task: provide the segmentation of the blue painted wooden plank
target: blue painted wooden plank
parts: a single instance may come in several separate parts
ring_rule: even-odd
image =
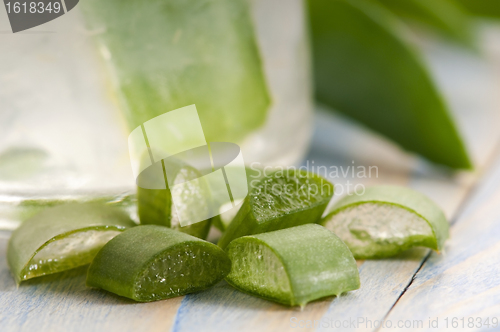
[[[221,282],[216,286],[204,292],[185,296],[178,311],[172,332],[193,331],[233,332],[238,331],[282,331],[290,329],[293,324],[291,320],[294,316],[297,320],[318,319],[333,298],[329,298],[309,304],[302,311],[299,307],[287,308],[281,305],[239,292],[225,282]]]

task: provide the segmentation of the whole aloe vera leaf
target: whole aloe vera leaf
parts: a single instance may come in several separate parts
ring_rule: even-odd
[[[407,0],[403,1],[397,0],[377,0],[390,10],[401,17],[422,23],[438,31],[442,34],[459,42],[465,45],[470,46],[474,45],[473,38],[473,24],[471,18],[463,7],[452,0]]]
[[[431,161],[451,167],[468,169],[472,167],[463,143],[451,118],[444,102],[418,55],[397,33],[401,27],[393,15],[379,4],[358,0],[308,0],[308,4],[311,27],[316,95],[319,101],[361,122],[370,128],[390,138],[407,150],[421,154]]]
[[[89,268],[87,278],[87,286],[101,288],[121,296],[127,297],[140,302],[147,302],[169,298],[203,290],[215,284],[221,280],[230,272],[231,263],[225,252],[216,245],[192,236],[165,227],[153,225],[135,227],[132,232],[124,232],[105,245],[96,256]]]
[[[231,241],[242,236],[256,234],[283,229],[310,223],[318,223],[334,192],[334,186],[322,177],[315,174],[300,170],[281,170],[265,176],[253,186],[238,212],[220,238],[218,244],[221,248],[225,248]]]
[[[17,283],[38,276],[60,272],[90,263],[97,252],[108,240],[127,228],[135,226],[135,224],[124,211],[117,208],[97,203],[70,203],[46,209],[24,222],[13,233],[9,241],[7,253],[8,264]]]
[[[250,132],[258,128],[264,123],[270,102],[247,2],[243,0],[221,0],[217,1],[203,0],[87,0],[82,5],[89,28],[96,33],[99,49],[109,68],[109,73],[131,130],[158,115],[189,105],[196,104],[207,141],[240,141]]]
[[[500,2],[497,0],[456,0],[456,2],[460,4],[464,7],[471,13],[480,16],[495,18],[500,18]]]
[[[309,224],[276,231],[238,238],[230,243],[226,250],[232,262],[231,273],[225,278],[231,285],[244,292],[270,300],[291,306],[299,305],[303,307],[309,302],[323,297],[337,295],[360,288],[360,281],[357,265],[348,247],[337,236],[320,225],[314,224]]]
[[[332,210],[320,223],[341,238],[349,246],[355,258],[364,259],[389,257],[415,246],[423,246],[438,251],[443,249],[445,240],[449,237],[449,225],[440,207],[424,195],[409,188],[394,186],[374,186],[366,189],[364,193],[359,195],[349,195],[344,197],[333,206]]]

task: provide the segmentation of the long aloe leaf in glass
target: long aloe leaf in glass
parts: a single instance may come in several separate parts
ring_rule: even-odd
[[[293,306],[298,305],[303,306],[309,302],[327,296],[339,295],[345,292],[358,289],[360,285],[359,275],[356,263],[349,249],[337,236],[320,225],[314,224],[309,224],[261,234],[241,237],[231,242],[226,250],[232,262],[231,272],[225,279],[233,286],[244,292],[287,305]]]
[[[390,257],[415,246],[423,246],[438,251],[443,250],[445,240],[449,237],[449,225],[441,209],[425,195],[405,187],[387,186],[376,186],[367,188],[363,194],[346,196],[334,205],[331,212],[320,223],[339,236],[349,247],[356,258],[364,259]]]
[[[104,244],[127,228],[136,226],[126,213],[117,208],[97,203],[71,203],[46,209],[22,223],[20,227],[14,231],[9,241],[7,253],[8,264],[17,283],[32,278],[48,274],[56,273],[90,263],[93,258]]]
[[[193,104],[197,107],[207,142],[222,141],[238,142],[264,123],[270,102],[248,7],[247,0],[105,0],[86,0],[81,3],[89,29],[97,36],[98,48],[108,66],[110,78],[129,124],[131,130],[154,117],[169,111]]]
[[[471,163],[460,137],[443,100],[417,53],[407,44],[400,34],[402,28],[392,14],[378,3],[359,0],[308,0],[309,15],[311,26],[316,94],[319,101],[361,122],[370,128],[383,134],[396,142],[405,149],[422,155],[431,161],[454,168],[471,168]]]

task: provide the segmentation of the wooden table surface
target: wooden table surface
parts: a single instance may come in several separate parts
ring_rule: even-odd
[[[362,288],[337,298],[330,298],[308,304],[304,309],[286,307],[241,293],[223,282],[206,291],[172,299],[144,304],[135,303],[105,292],[85,287],[85,267],[56,275],[35,279],[16,286],[7,266],[5,251],[10,232],[0,232],[0,331],[176,331],[260,331],[333,330],[340,331],[417,330],[484,331],[500,331],[500,324],[493,328],[494,318],[500,319],[500,219],[500,115],[497,98],[499,90],[492,73],[497,70],[475,59],[456,59],[445,63],[457,71],[466,61],[473,69],[464,80],[457,80],[451,75],[439,75],[439,67],[435,71],[453,108],[476,165],[475,171],[452,173],[405,154],[383,139],[338,116],[319,112],[316,116],[315,134],[307,162],[316,166],[377,166],[378,174],[369,178],[352,178],[348,175],[330,179],[341,188],[347,186],[347,181],[368,185],[379,183],[405,185],[427,194],[441,206],[451,223],[451,236],[444,253],[438,254],[419,248],[390,259],[358,262]],[[429,48],[428,57],[441,56],[442,50]],[[489,317],[490,328],[484,325]],[[474,324],[470,325],[469,317],[474,319]],[[448,60],[455,55],[445,54]],[[378,326],[385,319],[385,326]],[[434,328],[437,321],[440,329]]]

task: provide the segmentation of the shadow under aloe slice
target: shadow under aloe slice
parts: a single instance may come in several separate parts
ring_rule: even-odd
[[[449,235],[449,225],[441,209],[427,197],[420,193],[404,187],[388,186],[375,186],[366,189],[364,194],[347,196],[342,199],[332,208],[332,212],[327,215],[321,222],[323,226],[332,231],[344,241],[357,259],[383,258],[393,256],[412,247],[421,246],[430,248],[437,251],[442,250],[445,241]]]
[[[227,282],[243,292],[287,305],[293,306],[298,305],[303,306],[311,301],[328,296],[339,295],[345,292],[358,289],[360,285],[359,274],[355,260],[348,248],[337,236],[320,225],[314,224],[309,224],[272,232],[238,238],[230,243],[226,250],[232,262],[231,272],[226,278]]]
[[[216,245],[184,233],[179,232],[163,226],[148,225],[135,227],[121,234],[106,244],[96,256],[89,268],[87,278],[87,286],[99,288],[141,302],[147,302],[175,297],[202,290],[214,285],[225,277],[231,269],[231,263],[225,252]]]
[[[136,226],[126,213],[116,208],[96,203],[72,203],[49,208],[43,211],[22,223],[20,227],[14,231],[9,241],[7,253],[8,264],[17,283],[35,277],[55,273],[85,265],[90,263],[95,255],[104,244],[127,228]]]
[[[221,237],[218,244],[223,249],[233,240],[242,236],[268,232],[310,223],[315,223],[319,221],[334,192],[334,186],[322,177],[305,171],[289,170],[285,171],[278,171],[261,179],[249,192],[236,216]]]

